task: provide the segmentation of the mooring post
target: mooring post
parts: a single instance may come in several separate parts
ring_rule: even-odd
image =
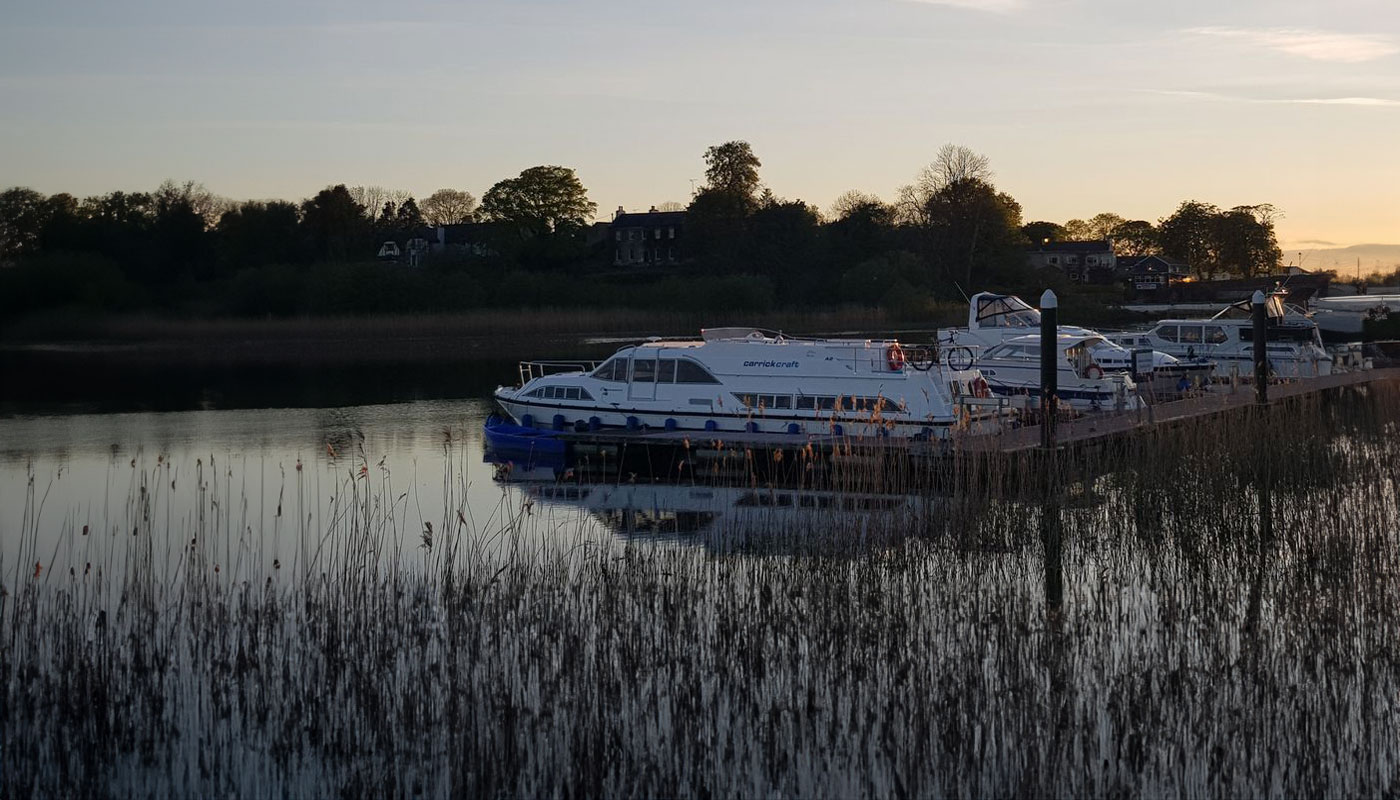
[[[1262,290],[1255,290],[1252,299],[1252,322],[1254,373],[1257,403],[1265,406],[1268,402],[1267,390],[1269,367],[1267,355],[1267,323],[1266,298]]]
[[[1042,425],[1042,446],[1047,449],[1054,448],[1056,441],[1056,426],[1058,362],[1058,349],[1057,298],[1052,290],[1046,289],[1041,298],[1041,323],[1040,328],[1041,372],[1040,402]]]

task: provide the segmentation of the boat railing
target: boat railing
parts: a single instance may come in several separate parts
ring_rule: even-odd
[[[574,361],[522,361],[518,363],[520,385],[523,386],[532,380],[549,375],[570,372],[592,372],[600,362],[588,360],[576,360]]]

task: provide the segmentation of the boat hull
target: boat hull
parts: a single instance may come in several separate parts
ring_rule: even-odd
[[[733,413],[684,414],[669,410],[630,408],[605,409],[533,403],[499,394],[496,399],[501,408],[522,426],[557,430],[646,429],[704,433],[790,434],[795,436],[840,435],[860,437],[945,438],[961,423],[953,420],[941,421],[886,418],[877,420],[853,414],[846,416],[824,412],[821,416]],[[965,424],[976,425],[979,420],[971,419]]]

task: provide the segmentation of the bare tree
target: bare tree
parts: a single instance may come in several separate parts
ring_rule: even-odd
[[[942,146],[937,153],[933,162],[923,169],[915,185],[923,196],[930,197],[952,184],[961,181],[974,179],[990,184],[994,175],[988,158],[964,146],[949,143]]]
[[[473,221],[478,205],[476,198],[466,191],[444,188],[436,191],[421,203],[421,210],[427,223],[431,225],[447,225],[464,223]]]
[[[949,143],[942,146],[936,154],[933,162],[923,168],[913,184],[900,187],[894,206],[896,222],[908,225],[921,225],[927,221],[927,206],[933,198],[953,184],[975,180],[990,185],[994,175],[988,158],[964,146]]]
[[[366,209],[366,216],[372,220],[379,220],[387,203],[392,203],[395,209],[413,197],[412,193],[401,189],[388,189],[382,186],[355,186],[348,189],[350,196]]]
[[[686,205],[675,201],[666,201],[656,206],[656,210],[660,212],[668,212],[685,211],[687,207]]]
[[[853,189],[845,192],[836,199],[830,209],[832,218],[837,219],[843,219],[855,212],[877,206],[883,207],[884,203],[878,196]]]

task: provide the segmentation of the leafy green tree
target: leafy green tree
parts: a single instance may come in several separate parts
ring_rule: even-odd
[[[222,215],[217,227],[220,258],[227,272],[268,265],[305,263],[308,259],[300,229],[298,209],[294,204],[284,201],[257,202],[251,201],[239,204]]]
[[[1023,235],[1031,244],[1035,245],[1066,240],[1065,228],[1057,223],[1046,221],[1034,221],[1024,224],[1021,230]]]
[[[482,198],[481,211],[486,218],[513,229],[522,240],[564,232],[571,232],[584,228],[597,210],[597,205],[588,199],[586,190],[572,169],[559,166],[536,166],[523,171],[515,178],[503,180],[492,186]]]
[[[985,285],[1016,279],[1025,268],[1023,248],[1025,240],[1021,233],[1021,207],[1013,198],[980,179],[969,178],[956,181],[942,188],[929,199],[924,211],[926,239],[931,260],[940,267],[946,280],[957,283],[968,293]]]
[[[1120,223],[1108,237],[1116,255],[1130,257],[1152,255],[1158,251],[1159,247],[1157,230],[1151,223],[1144,220],[1133,220]]]
[[[1216,219],[1220,213],[1216,206],[1193,200],[1182,202],[1172,215],[1160,221],[1157,228],[1159,243],[1164,255],[1186,262],[1198,276],[1203,276],[1217,268],[1214,247],[1216,235]]]
[[[1277,243],[1273,222],[1276,212],[1272,205],[1238,206],[1218,214],[1213,225],[1214,252],[1217,264],[1224,271],[1246,277],[1268,274],[1279,264],[1283,254]]]
[[[151,257],[147,263],[149,270],[142,271],[146,280],[167,285],[179,281],[212,277],[216,261],[213,238],[202,212],[212,213],[212,196],[199,185],[191,181],[182,185],[166,180],[153,195],[155,216],[152,228]]]
[[[365,207],[354,200],[344,183],[324,189],[314,197],[303,202],[301,209],[302,229],[315,255],[322,260],[341,262],[360,257],[370,257],[369,222],[365,216]]]
[[[1110,240],[1114,231],[1127,220],[1121,216],[1111,212],[1103,212],[1092,217],[1085,223],[1089,241]]]
[[[446,188],[435,191],[421,203],[424,219],[429,225],[441,226],[473,222],[478,206],[476,198],[468,192]]]
[[[23,187],[13,187],[0,194],[0,262],[19,258],[38,251],[43,230],[51,215],[51,210],[44,195],[34,190]]]
[[[736,140],[707,148],[705,154],[707,189],[735,198],[754,199],[759,191],[760,184],[758,170],[762,165],[747,141]]]

